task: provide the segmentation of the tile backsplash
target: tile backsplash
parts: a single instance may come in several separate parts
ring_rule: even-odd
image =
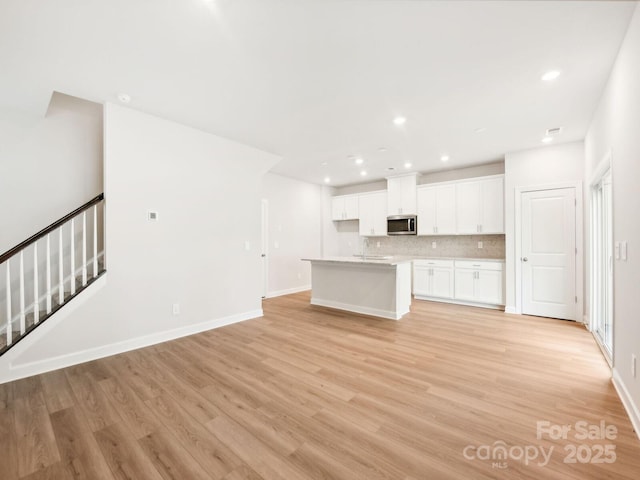
[[[369,241],[369,246],[367,252],[371,254],[420,256],[437,257],[449,257],[505,259],[505,235],[500,235],[463,235],[441,236],[405,236],[371,237]],[[482,242],[484,248],[478,248],[478,242]],[[432,242],[436,242],[436,248],[432,247]],[[363,242],[360,238],[360,247]]]

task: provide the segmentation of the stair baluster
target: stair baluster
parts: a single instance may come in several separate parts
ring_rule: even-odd
[[[34,296],[33,319],[34,325],[37,325],[39,321],[39,285],[38,262],[38,246],[37,241],[33,245],[33,265],[34,263],[33,272],[33,292]]]
[[[11,279],[11,263],[9,259],[6,262],[6,341],[8,347],[12,344],[13,331],[12,320],[12,302]]]
[[[82,216],[82,287],[86,286],[87,282],[87,255],[86,240],[87,242],[86,233],[86,218],[87,216],[85,211]]]
[[[46,311],[47,315],[51,313],[52,309],[52,302],[51,279],[51,253],[50,238],[50,234],[47,234],[46,237]]]
[[[19,260],[19,284],[20,318],[20,334],[23,335],[25,331],[26,327],[25,308],[25,296],[24,273],[24,251],[21,250]]]

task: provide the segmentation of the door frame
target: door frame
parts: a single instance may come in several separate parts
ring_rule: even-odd
[[[267,298],[268,296],[269,261],[268,250],[269,243],[268,238],[269,215],[268,214],[268,199],[261,199],[261,256],[262,278],[262,299]]]
[[[594,222],[594,208],[592,203],[593,197],[593,188],[601,182],[607,172],[608,172],[612,180],[612,190],[611,203],[609,206],[609,219],[612,232],[612,241],[615,245],[613,229],[614,223],[613,171],[612,149],[609,149],[605,154],[592,173],[588,187],[589,201],[589,278],[589,318],[585,318],[585,324],[592,334],[610,367],[613,367],[613,357],[615,350],[615,338],[614,334],[615,326],[615,304],[614,300],[615,292],[615,254],[613,254],[611,277],[611,286],[612,294],[610,299],[611,303],[610,309],[612,334],[611,341],[611,352],[609,352],[598,337],[595,330],[595,325],[594,308],[596,299],[594,297],[595,285],[594,267],[595,260],[594,241],[594,237],[599,233],[595,231]],[[612,252],[614,252],[614,245],[611,245]]]
[[[556,183],[522,187],[515,187],[515,244],[514,248],[515,276],[515,313],[522,314],[522,268],[520,259],[522,255],[522,193],[569,188],[575,188],[576,209],[575,214],[575,240],[577,249],[575,267],[575,289],[577,300],[575,314],[576,322],[585,323],[584,312],[584,293],[583,289],[584,277],[583,202],[583,192],[582,181],[570,181]]]

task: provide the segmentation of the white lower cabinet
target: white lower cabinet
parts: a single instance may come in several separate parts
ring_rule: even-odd
[[[413,288],[413,292],[416,298],[426,297],[450,299],[453,298],[454,286],[454,260],[435,260],[414,260],[413,265],[414,281]]]
[[[454,303],[464,303],[495,308],[504,305],[504,299],[503,262],[494,261],[451,260],[435,259],[415,259],[413,263],[413,293],[416,299],[432,300],[439,300]]]
[[[454,299],[463,301],[482,304],[497,305],[503,305],[504,301],[503,262],[498,262],[455,260],[455,276]]]

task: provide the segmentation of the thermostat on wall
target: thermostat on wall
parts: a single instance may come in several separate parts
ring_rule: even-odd
[[[148,211],[147,215],[147,219],[150,221],[157,221],[158,219],[158,212],[156,211]]]

